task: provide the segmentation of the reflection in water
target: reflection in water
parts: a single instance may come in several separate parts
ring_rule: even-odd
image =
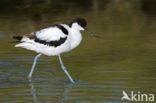
[[[33,101],[36,103],[37,103],[37,99],[38,99],[35,87],[34,88],[34,84],[31,78],[29,80],[31,88],[31,93],[33,97]]]
[[[64,89],[63,93],[60,94],[63,96],[60,96],[60,102],[62,103],[66,102],[67,99],[68,101],[68,94],[72,88],[74,84],[70,82],[68,83],[67,83],[63,85]],[[31,92],[32,97],[33,95],[33,101],[36,103],[40,102],[39,101],[38,102],[39,98],[37,94],[37,89],[35,89],[35,86],[33,81],[31,80],[33,79],[29,79],[29,84],[31,88],[30,90]]]
[[[72,83],[68,83],[70,84],[67,84],[63,87],[65,87],[64,93],[62,93],[62,96],[60,100],[61,100],[61,103],[67,102],[65,101],[68,100],[68,95],[74,84]]]

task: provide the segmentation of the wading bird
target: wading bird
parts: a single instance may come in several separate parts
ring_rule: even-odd
[[[28,76],[28,78],[31,78],[36,64],[39,57],[43,54],[49,56],[58,56],[61,66],[61,67],[68,77],[73,84],[74,82],[74,81],[68,72],[61,59],[60,53],[61,54],[67,52],[77,47],[80,43],[82,39],[82,37],[80,31],[86,31],[90,34],[95,37],[99,37],[95,35],[86,28],[85,28],[87,24],[86,20],[82,18],[78,18],[76,19],[75,19],[71,22],[68,24],[56,24],[50,27],[34,32],[30,34],[27,34],[23,36],[13,36],[13,38],[18,40],[22,43],[20,43],[14,46],[16,47],[20,47],[25,48],[29,50],[35,51],[35,52],[39,53],[34,59],[34,61],[30,72]]]

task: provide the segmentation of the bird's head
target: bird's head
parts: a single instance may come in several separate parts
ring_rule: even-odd
[[[77,18],[73,20],[69,25],[70,27],[81,31],[82,29],[82,31],[86,29],[83,29],[86,27],[87,23],[85,19],[81,18]]]
[[[98,36],[91,32],[86,28],[87,24],[86,20],[83,18],[77,18],[73,20],[69,25],[70,27],[80,31],[84,31],[84,30],[90,34],[90,35],[94,37],[100,38],[102,38]]]

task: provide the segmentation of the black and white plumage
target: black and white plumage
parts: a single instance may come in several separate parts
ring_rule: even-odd
[[[85,19],[81,18],[78,18],[74,20],[69,24],[57,24],[47,28],[34,32],[30,34],[27,34],[23,36],[14,36],[13,38],[21,41],[22,42],[14,46],[16,47],[20,47],[25,48],[29,50],[35,51],[36,52],[40,54],[36,56],[30,73],[29,74],[29,78],[31,78],[34,68],[36,64],[37,60],[41,55],[42,54],[50,56],[55,56],[56,54],[59,58],[61,65],[62,68],[68,76],[72,83],[73,82],[74,82],[64,66],[60,56],[61,53],[67,52],[73,49],[79,45],[82,39],[82,37],[80,31],[86,30],[89,33],[93,36],[96,36],[91,32],[90,32],[85,28],[87,24]]]

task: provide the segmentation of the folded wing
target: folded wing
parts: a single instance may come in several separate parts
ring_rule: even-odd
[[[66,28],[65,28],[61,25],[55,25],[55,26],[43,29],[39,31],[31,33],[32,34],[28,34],[24,36],[26,38],[33,39],[35,42],[50,46],[52,46],[56,47],[62,44],[66,41],[68,34],[68,32]]]

